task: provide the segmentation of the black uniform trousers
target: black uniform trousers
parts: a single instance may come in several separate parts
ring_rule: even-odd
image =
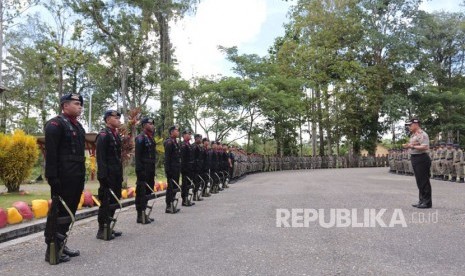
[[[427,153],[420,154],[411,154],[411,160],[413,168],[418,189],[419,189],[419,201],[426,204],[432,204],[432,193],[430,181],[430,175],[431,159]]]
[[[167,179],[168,185],[167,187],[165,199],[167,207],[168,205],[169,207],[171,203],[175,198],[178,188],[178,186],[172,182],[174,181],[179,184],[180,171],[176,171],[168,174],[167,175]]]
[[[146,183],[150,186],[152,190],[154,190],[155,180],[155,169],[149,169],[145,168],[145,177],[137,177],[136,188],[136,195],[135,200],[136,210],[139,211],[145,211],[147,204],[148,200],[147,196],[151,194],[152,192],[151,190],[147,188],[145,183]]]
[[[66,178],[67,182],[63,182],[61,183],[66,183],[66,188],[61,191],[56,194],[61,197],[71,211],[74,216],[77,210],[84,187],[84,178],[77,177],[73,179]],[[71,219],[65,223],[61,223],[56,225],[56,231],[61,234],[65,236],[69,229],[71,223]],[[68,217],[70,216],[68,212],[62,204],[58,202],[58,218]],[[47,239],[50,235],[50,232],[53,228],[47,225],[45,229],[44,234],[46,238],[46,244],[50,243],[52,241]],[[47,224],[54,223],[48,219],[47,219]]]
[[[182,188],[181,195],[181,196],[183,199],[188,197],[189,189],[191,185],[192,184],[190,180],[194,181],[193,176],[194,178],[194,173],[190,171],[186,171],[182,173],[182,185],[181,190]]]

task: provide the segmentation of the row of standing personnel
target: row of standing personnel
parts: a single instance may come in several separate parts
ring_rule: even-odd
[[[267,171],[302,169],[339,168],[366,166],[385,166],[386,162],[385,158],[366,157],[352,158],[332,156],[279,157],[248,154],[242,150],[222,144],[216,141],[210,141],[198,134],[194,135],[194,143],[190,144],[192,132],[187,129],[180,134],[177,126],[173,126],[169,128],[169,137],[164,142],[164,168],[168,183],[165,200],[166,204],[165,213],[174,214],[179,213],[177,193],[181,194],[182,206],[189,207],[196,205],[193,201],[200,201],[227,188],[230,179],[236,179],[248,173]],[[79,256],[81,251],[68,248],[67,241],[84,187],[86,171],[85,164],[85,131],[78,120],[82,112],[84,101],[80,94],[68,94],[59,99],[62,113],[48,121],[45,126],[45,175],[50,186],[52,203],[48,216],[44,233],[47,246],[44,260],[52,264],[56,264],[69,261],[71,257]],[[122,149],[122,141],[118,130],[121,125],[119,111],[109,110],[104,113],[103,119],[106,126],[97,134],[96,143],[97,176],[99,183],[98,195],[99,203],[97,239],[110,240],[123,234],[114,229],[116,223],[115,210],[121,207],[121,191],[123,179],[123,169],[121,157]],[[154,205],[148,206],[148,201],[157,197],[154,191],[156,171],[156,146],[154,138],[154,121],[144,117],[141,121],[142,132],[135,138],[135,169],[137,178],[135,203],[137,212],[136,222],[145,225],[155,221],[149,217]]]
[[[428,154],[431,160],[430,178],[440,180],[454,182],[464,183],[465,169],[465,157],[462,150],[458,144],[440,142],[439,144],[431,145]],[[408,150],[393,149],[389,151],[389,162],[390,172],[393,173],[409,175],[414,175],[414,174],[411,162],[411,157]]]
[[[272,156],[256,154],[248,154],[244,151],[233,147],[231,151],[232,151],[233,164],[237,164],[237,167],[234,167],[233,172],[234,170],[233,176],[237,176],[243,172],[247,173],[256,172],[261,172],[285,170],[318,169],[348,168],[359,167],[384,167],[388,166],[388,159],[386,155],[370,156],[365,155],[352,157],[346,156],[328,155],[330,156],[288,156]]]

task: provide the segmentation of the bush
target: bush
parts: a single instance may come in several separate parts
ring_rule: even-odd
[[[35,137],[27,135],[21,130],[16,130],[12,135],[0,134],[0,178],[9,191],[7,192],[18,192],[21,184],[30,176],[33,167],[37,160],[39,153]]]

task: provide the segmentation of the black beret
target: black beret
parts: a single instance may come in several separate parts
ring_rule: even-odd
[[[71,101],[79,101],[81,106],[83,106],[83,97],[79,94],[70,93],[70,94],[65,95],[61,97],[60,101],[60,105],[66,102]]]
[[[153,124],[154,123],[153,119],[146,117],[144,117],[140,122],[140,123],[143,127],[144,124],[151,123]]]
[[[449,146],[453,146],[453,143],[449,142],[448,141],[446,145]]]
[[[208,141],[209,143],[209,139],[205,137],[205,138],[202,139],[202,142],[204,142]]]
[[[202,138],[202,135],[200,134],[195,134],[194,137],[194,139],[201,138]]]
[[[172,131],[178,128],[177,125],[172,125],[174,126],[169,127],[168,131],[169,133],[170,135]]]
[[[453,145],[455,148],[459,148],[461,146],[459,144],[455,144]]]
[[[113,110],[107,110],[104,114],[104,119],[105,121],[107,117],[112,116],[116,116],[121,117],[121,113],[117,112],[119,111]]]
[[[442,146],[443,145],[447,145],[445,144],[447,143],[443,142],[438,143]]]
[[[187,128],[182,131],[182,135],[187,134],[192,134],[192,131],[189,129]]]

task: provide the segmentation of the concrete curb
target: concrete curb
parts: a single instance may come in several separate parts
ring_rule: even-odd
[[[0,229],[0,243],[6,242],[11,240],[29,235],[43,231],[45,228],[46,218],[43,218],[35,220],[10,226]],[[76,211],[76,221],[88,218],[94,216],[98,215],[98,206],[87,208]],[[122,204],[123,208],[130,206],[135,204],[135,198],[131,198],[122,200]],[[162,197],[166,195],[166,191],[156,192],[157,198]]]

